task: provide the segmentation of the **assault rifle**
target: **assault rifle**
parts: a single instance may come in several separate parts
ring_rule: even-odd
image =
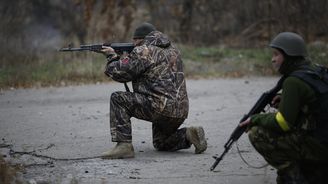
[[[58,51],[65,52],[84,51],[91,51],[99,53],[103,48],[103,46],[108,46],[113,48],[115,52],[119,55],[121,55],[125,52],[129,53],[134,49],[135,45],[132,43],[106,43],[102,44],[98,44],[84,45],[80,45],[80,47],[78,48],[74,48],[70,45],[66,48],[62,48]],[[124,85],[127,92],[131,92],[130,91],[125,81]]]
[[[98,44],[84,45],[80,45],[80,47],[78,48],[73,48],[70,44],[67,48],[63,48],[59,49],[59,51],[64,52],[84,51],[88,51],[99,52],[103,49],[102,46],[105,46],[112,47],[116,53],[120,55],[124,52],[130,53],[134,48],[135,47],[133,43],[105,43],[103,44]]]
[[[244,121],[248,119],[251,115],[257,114],[263,112],[265,107],[269,104],[270,104],[272,100],[281,89],[283,81],[284,81],[285,77],[284,76],[280,78],[275,87],[268,91],[263,93],[259,99],[247,114],[243,116],[239,123],[243,122]],[[240,127],[239,124],[238,124],[230,136],[230,137],[224,146],[225,150],[224,151],[221,155],[220,157],[212,156],[215,160],[214,164],[213,164],[210,169],[212,172],[223,158],[226,153],[230,150],[234,142],[236,142],[246,130],[247,126]]]

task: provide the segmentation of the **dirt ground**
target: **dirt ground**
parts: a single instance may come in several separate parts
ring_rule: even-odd
[[[21,164],[26,168],[17,174],[17,178],[32,183],[137,183],[178,184],[203,183],[232,184],[275,183],[275,170],[269,166],[261,169],[256,169],[248,166],[241,159],[236,148],[236,143],[213,172],[209,170],[214,161],[212,156],[223,153],[223,146],[240,119],[252,106],[263,92],[271,88],[277,82],[278,78],[265,78],[249,77],[251,78],[187,80],[187,85],[190,104],[189,116],[183,126],[203,126],[208,140],[208,148],[204,154],[194,154],[194,148],[173,152],[159,152],[154,150],[152,144],[151,123],[132,118],[133,136],[133,142],[136,154],[135,158],[123,160],[104,160],[97,157],[102,153],[115,145],[110,141],[109,124],[109,99],[112,92],[124,89],[123,85],[118,83],[112,83],[54,88],[24,89],[1,91],[0,98],[0,152],[5,160],[13,164]],[[257,166],[265,165],[266,163],[250,144],[245,133],[238,142],[241,154],[249,164]]]

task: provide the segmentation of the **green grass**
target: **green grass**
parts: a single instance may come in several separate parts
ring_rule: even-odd
[[[235,49],[219,47],[200,47],[198,48],[180,45],[179,47],[182,53],[185,65],[185,72],[187,76],[192,77],[198,76],[201,77],[222,77],[226,76],[233,77],[239,77],[247,75],[272,75],[273,73],[270,60],[271,54],[270,50],[266,49]]]
[[[309,54],[312,61],[319,64],[324,65],[328,67],[328,48],[324,47],[311,47],[307,50],[309,50]]]
[[[7,62],[0,62],[0,89],[24,87],[66,86],[64,85],[92,83],[110,81],[103,73],[105,68],[106,60],[103,55],[89,52],[70,53],[54,52],[54,53],[45,55],[36,59],[23,58],[23,61]],[[221,77],[239,77],[253,75],[273,75],[276,73],[272,70],[271,61],[271,50],[267,48],[263,49],[236,49],[220,47],[198,47],[182,45],[177,45],[181,51],[184,64],[184,69],[185,73],[188,78]],[[328,66],[328,52],[326,48],[315,47],[317,48],[309,48],[310,57],[317,63]]]
[[[262,76],[274,75],[276,74],[272,67],[271,62],[271,56],[272,52],[270,48],[257,49],[253,48],[240,48],[236,49],[220,47],[192,47],[184,45],[178,45],[178,47],[182,53],[185,65],[185,72],[188,77],[239,77],[251,75]],[[324,65],[328,67],[328,52],[327,48],[323,47],[309,47],[309,55],[312,61],[319,64]]]

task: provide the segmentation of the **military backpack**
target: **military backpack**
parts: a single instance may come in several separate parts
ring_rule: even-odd
[[[313,114],[312,115],[316,122],[316,126],[312,133],[313,136],[328,145],[328,68],[317,65],[313,66],[315,67],[306,67],[300,70],[295,71],[289,76],[294,76],[300,79],[306,83],[315,91],[317,100],[315,103],[315,107],[311,109]]]

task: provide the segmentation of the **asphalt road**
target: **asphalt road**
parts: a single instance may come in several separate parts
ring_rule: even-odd
[[[274,78],[253,78],[227,79],[217,79],[187,80],[187,85],[190,104],[189,116],[183,126],[203,126],[208,140],[208,148],[204,154],[194,154],[194,148],[173,152],[156,152],[152,146],[151,123],[132,118],[133,136],[133,142],[136,154],[135,158],[122,160],[104,160],[97,157],[115,145],[110,141],[109,124],[109,98],[111,93],[118,90],[124,90],[123,84],[113,83],[53,88],[29,89],[16,89],[0,92],[0,152],[9,163],[25,165],[25,170],[18,174],[18,178],[33,183],[122,183],[193,184],[207,183],[232,184],[275,183],[275,170],[269,166],[259,169],[251,168],[241,160],[235,145],[212,173],[209,169],[215,160],[211,156],[223,153],[223,146],[240,119],[252,106],[263,92],[273,87],[278,79]],[[266,163],[250,144],[245,133],[238,142],[241,154],[251,164],[257,166],[265,165]]]

